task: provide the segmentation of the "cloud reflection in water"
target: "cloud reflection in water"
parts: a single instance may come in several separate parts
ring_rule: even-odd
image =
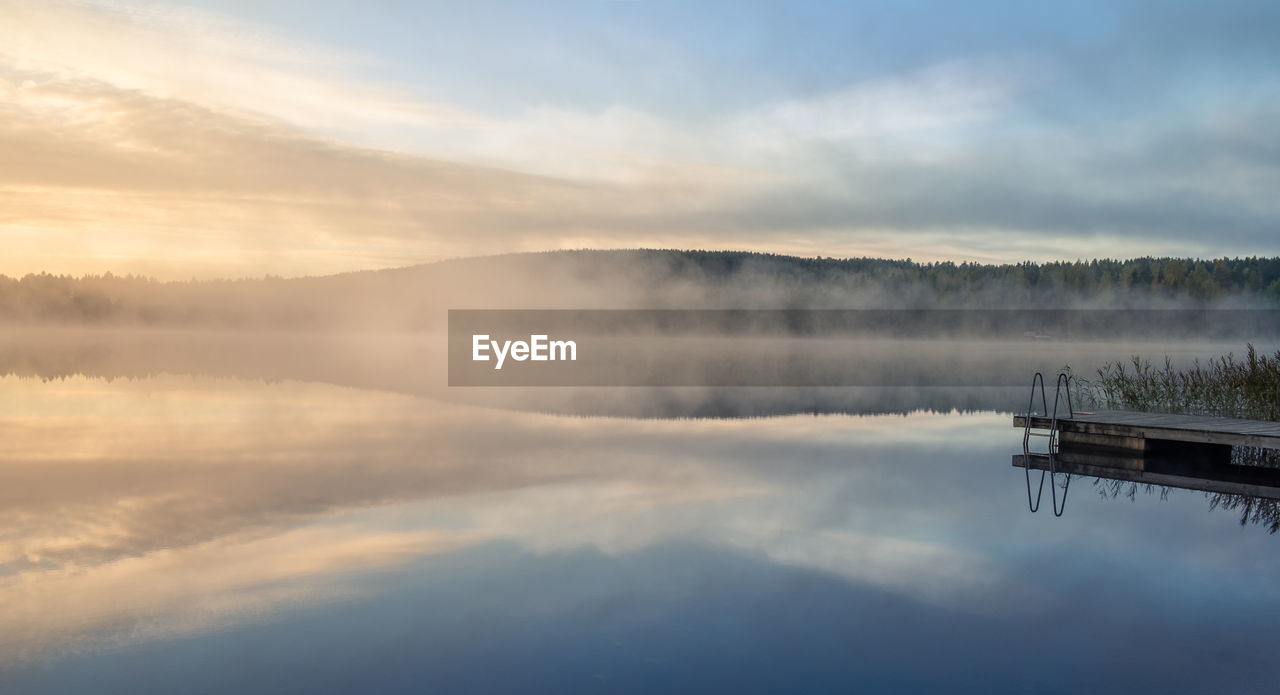
[[[875,496],[893,488],[891,451],[981,441],[980,429],[1003,423],[999,416],[912,415],[908,429],[900,417],[795,416],[744,420],[641,420],[566,417],[441,404],[413,397],[314,384],[180,377],[111,382],[81,377],[46,382],[8,377],[0,381],[8,404],[0,445],[0,510],[1,618],[7,653],[23,660],[47,652],[193,632],[260,618],[282,607],[361,594],[358,573],[397,566],[412,559],[493,541],[513,541],[534,553],[558,552],[585,546],[620,555],[674,539],[734,548],[782,564],[810,568],[944,605],[1007,584],[992,558],[920,535],[936,523],[889,511]]]

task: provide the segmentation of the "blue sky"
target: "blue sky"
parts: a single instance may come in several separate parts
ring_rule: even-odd
[[[0,271],[143,272],[165,276],[306,274],[421,262],[455,256],[549,248],[662,246],[767,250],[805,255],[868,255],[991,262],[1155,255],[1276,254],[1280,165],[1280,6],[1266,3],[1083,2],[1062,4],[905,2],[833,3],[605,1],[538,3],[90,2],[42,3],[8,0],[0,10],[0,103],[10,117],[0,133],[17,162],[0,181],[10,211],[0,231],[33,251],[9,259]]]
[[[223,10],[319,43],[338,46],[387,60],[385,75],[414,87],[420,96],[449,98],[479,108],[516,113],[528,105],[551,102],[595,110],[617,105],[690,117],[715,116],[780,99],[791,98],[995,50],[1011,52],[1080,47],[1114,40],[1121,15],[1105,2],[1088,11],[1075,8],[1053,16],[1026,4],[997,5],[909,2],[874,3],[674,2],[636,0],[592,0],[560,3],[377,3],[352,13],[338,6],[299,2],[263,3],[198,3],[209,11]]]
[[[761,104],[834,90],[868,80],[908,73],[940,63],[989,55],[1033,59],[1052,64],[1071,94],[1065,102],[1049,99],[1047,104],[1065,109],[1064,117],[1148,109],[1187,90],[1208,97],[1248,97],[1236,88],[1274,91],[1280,9],[1269,3],[1085,2],[1074,3],[822,2],[680,2],[660,0],[581,0],[549,3],[472,2],[386,2],[363,5],[296,2],[258,3],[197,3],[206,10],[236,16],[321,45],[337,46],[383,61],[369,77],[397,81],[424,98],[440,98],[483,110],[514,115],[532,105],[551,103],[593,111],[619,105],[680,118],[718,117]]]

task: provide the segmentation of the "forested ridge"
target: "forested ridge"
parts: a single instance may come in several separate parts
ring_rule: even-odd
[[[654,250],[559,251],[461,259],[388,270],[356,272],[324,277],[172,281],[109,273],[76,277],[36,272],[17,278],[0,275],[0,321],[165,324],[241,323],[250,315],[282,325],[320,324],[339,314],[349,317],[453,305],[470,297],[487,296],[495,306],[509,305],[511,299],[559,298],[571,305],[576,298],[587,298],[600,305],[599,297],[629,293],[629,306],[643,306],[647,298],[659,306],[679,306],[680,296],[669,288],[679,283],[687,296],[695,288],[703,305],[734,292],[738,305],[835,306],[861,298],[866,306],[889,301],[921,306],[1039,306],[1056,303],[1102,301],[1130,305],[1149,302],[1207,307],[1226,300],[1261,307],[1280,307],[1280,257],[1107,259],[1067,262],[996,264],[933,262],[871,258],[808,258],[749,252]],[[490,288],[506,280],[506,293]]]

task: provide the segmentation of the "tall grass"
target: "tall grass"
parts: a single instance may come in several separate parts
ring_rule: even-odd
[[[1166,357],[1162,368],[1156,368],[1148,361],[1136,356],[1127,362],[1119,361],[1108,363],[1098,370],[1095,380],[1073,378],[1073,391],[1076,401],[1090,407],[1129,409],[1153,412],[1205,415],[1275,421],[1280,421],[1280,350],[1271,356],[1259,354],[1250,343],[1243,360],[1238,360],[1231,354],[1212,359],[1206,365],[1196,361],[1189,369],[1174,369],[1170,358]]]

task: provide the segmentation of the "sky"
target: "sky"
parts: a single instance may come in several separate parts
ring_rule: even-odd
[[[563,2],[166,2],[0,0],[0,273],[138,273],[167,279],[312,275],[414,264],[455,257],[545,249],[654,247],[758,250],[809,256],[865,256],[983,262],[1176,255],[1210,257],[1280,253],[1280,6],[1265,2],[737,2],[654,0],[575,0]]]

